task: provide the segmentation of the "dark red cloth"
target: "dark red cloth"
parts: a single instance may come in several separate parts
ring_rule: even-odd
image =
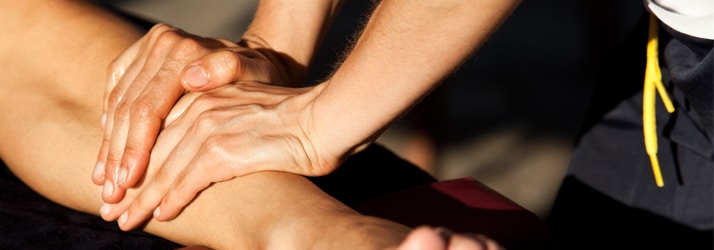
[[[357,204],[353,207],[362,213],[385,218],[413,227],[421,225],[442,226],[458,232],[482,233],[496,240],[508,249],[557,249],[556,241],[541,219],[531,212],[510,200],[474,179],[470,177],[432,183],[392,193]]]

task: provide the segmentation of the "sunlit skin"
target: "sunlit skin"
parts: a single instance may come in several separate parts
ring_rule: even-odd
[[[1,0],[0,13],[5,22],[0,22],[0,31],[5,34],[14,34],[11,39],[0,40],[0,64],[7,69],[0,77],[0,102],[2,117],[0,121],[0,137],[9,142],[0,144],[0,156],[14,174],[35,191],[57,203],[82,212],[98,215],[103,204],[101,197],[102,189],[89,178],[102,141],[102,108],[107,76],[106,67],[144,34],[144,30],[88,2],[78,1],[24,0],[20,1]],[[304,177],[286,172],[266,171],[251,174],[215,184],[204,190],[173,220],[165,222],[150,219],[141,224],[141,229],[158,236],[189,246],[202,246],[221,249],[291,249],[333,249],[348,245],[352,248],[381,249],[399,246],[411,231],[408,227],[383,219],[361,215],[325,194]],[[172,134],[159,134],[142,182],[124,194],[124,200],[133,201],[158,175],[159,167],[154,162],[166,157],[173,151],[170,145],[183,138]],[[191,98],[204,94],[185,95],[180,101],[193,102]],[[428,237],[417,237],[404,243],[424,240]],[[177,109],[173,111],[179,117],[186,111]],[[47,37],[54,37],[49,44]]]
[[[192,126],[174,147],[165,162],[151,162],[162,166],[159,176],[165,176],[142,192],[135,203],[108,206],[105,220],[121,219],[124,228],[134,228],[150,216],[163,221],[173,219],[193,197],[211,184],[256,172],[275,170],[310,176],[321,176],[334,171],[345,158],[369,144],[394,120],[422,98],[484,42],[518,4],[518,0],[450,1],[411,1],[381,1],[375,9],[360,36],[338,69],[325,81],[309,88],[279,87],[270,85],[299,86],[303,83],[265,82],[280,79],[301,79],[301,70],[307,68],[328,21],[333,17],[340,3],[336,1],[319,1],[315,3],[275,1],[261,1],[254,20],[244,37],[254,50],[263,52],[252,62],[240,52],[231,54],[226,48],[212,48],[203,43],[208,39],[154,29],[148,35],[146,41],[124,53],[110,71],[119,88],[109,91],[104,141],[93,175],[93,182],[104,187],[103,200],[111,205],[121,201],[124,190],[139,180],[157,134],[168,115],[168,111],[182,91],[204,91],[237,79],[251,80],[256,79],[253,69],[262,68],[253,66],[267,61],[272,63],[278,76],[257,79],[266,84],[240,85],[230,93],[224,92],[221,96],[201,98],[196,105],[187,105]],[[214,167],[203,167],[210,162]]]

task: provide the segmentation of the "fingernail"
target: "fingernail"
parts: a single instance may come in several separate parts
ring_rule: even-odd
[[[113,193],[113,185],[111,181],[107,180],[108,181],[105,181],[103,188],[103,197],[106,198],[111,197]]]
[[[184,78],[187,85],[188,85],[195,88],[199,88],[205,86],[208,82],[208,76],[204,69],[199,65],[193,65],[188,68],[185,72]]]
[[[156,219],[157,218],[160,216],[160,207],[158,207],[153,211],[153,215]]]
[[[97,163],[95,166],[93,173],[93,178],[96,179],[102,179],[104,175],[104,166],[103,162],[97,162]]]
[[[111,211],[111,207],[110,205],[105,203],[105,204],[102,205],[100,209],[100,214],[101,216],[106,217],[109,213]]]
[[[125,212],[121,214],[117,221],[119,225],[124,225],[126,222],[128,218],[128,212]]]
[[[126,181],[128,173],[127,172],[126,168],[122,168],[119,170],[117,184],[119,185],[123,185]]]

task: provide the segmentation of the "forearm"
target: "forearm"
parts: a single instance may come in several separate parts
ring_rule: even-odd
[[[457,67],[475,50],[485,42],[489,36],[517,5],[517,0],[446,1],[408,0],[390,1],[384,0],[376,9],[349,55],[327,83],[314,105],[314,116],[317,131],[331,142],[340,142],[340,146],[351,146],[365,141],[387,125],[436,86],[440,81]]]
[[[243,36],[244,41],[249,41],[250,47],[267,47],[278,53],[288,68],[288,85],[301,84],[307,74],[307,70],[317,49],[320,45],[332,22],[343,2],[342,0],[321,0],[299,1],[263,0],[259,2],[254,19]]]
[[[141,35],[140,31],[125,21],[90,5],[59,1],[32,1],[40,5],[22,5],[31,1],[10,1],[19,5],[0,6],[0,14],[8,20],[0,25],[0,33],[18,36],[0,41],[1,66],[9,72],[0,76],[0,107],[0,136],[6,143],[0,144],[0,156],[14,173],[29,186],[47,198],[71,208],[97,215],[102,205],[101,187],[93,184],[89,177],[101,140],[100,116],[106,64]],[[276,244],[292,244],[306,248],[313,244],[342,243],[349,245],[364,243],[395,245],[408,229],[400,225],[383,220],[361,216],[325,194],[302,176],[277,172],[262,172],[214,185],[206,190],[174,220],[167,222],[148,221],[145,231],[188,245],[205,245],[217,248],[242,249],[269,247],[286,249]],[[128,192],[125,199],[132,199],[143,186]],[[21,33],[8,33],[18,28],[11,24],[24,25]],[[144,180],[151,180],[156,169],[151,169]],[[9,55],[23,55],[14,60]],[[361,242],[365,237],[374,241]],[[67,3],[64,7],[51,5]],[[51,43],[47,38],[55,38]]]

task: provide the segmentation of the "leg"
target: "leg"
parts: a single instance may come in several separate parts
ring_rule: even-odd
[[[3,111],[0,121],[0,135],[7,143],[0,144],[0,155],[14,173],[28,185],[51,200],[77,210],[97,214],[101,203],[101,188],[91,183],[90,176],[101,138],[100,117],[105,67],[119,52],[140,36],[141,30],[114,16],[90,4],[77,1],[1,1],[0,15],[7,19],[0,24],[3,34],[13,34],[12,39],[0,40],[0,62],[8,71],[1,76],[0,106]],[[409,229],[396,223],[361,215],[328,196],[302,176],[266,171],[215,185],[204,192],[175,220],[165,223],[151,221],[145,226],[146,231],[186,245],[204,245],[216,248],[233,248],[237,246],[281,249],[287,246],[305,246],[323,244],[348,244],[352,246],[371,242],[372,247],[395,245],[404,238]]]

